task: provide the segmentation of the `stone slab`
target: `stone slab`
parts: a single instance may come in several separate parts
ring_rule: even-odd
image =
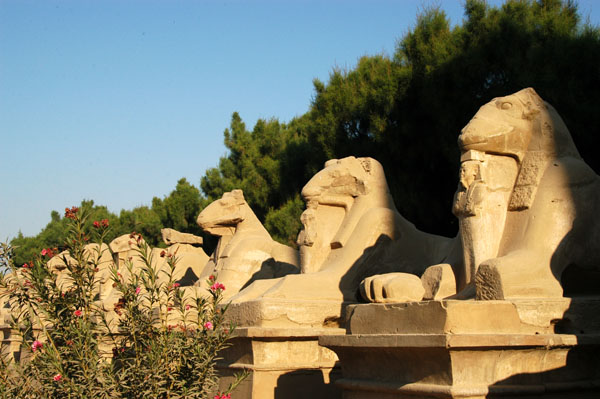
[[[370,335],[360,335],[322,336],[318,339],[320,344],[327,347],[351,347],[376,348],[436,348],[440,347],[448,349],[491,348],[505,347],[516,348],[551,347],[555,348],[560,347],[571,348],[583,342],[590,344],[600,343],[600,334],[585,337],[563,334],[545,334],[541,335],[521,334],[374,334]]]
[[[344,326],[346,302],[333,301],[287,300],[281,299],[260,299],[252,301],[230,304],[227,310],[227,319],[239,327],[250,327],[248,326],[275,328],[289,328],[294,329],[299,327],[320,328],[338,328]]]
[[[529,299],[506,301],[473,301],[451,300],[388,304],[371,304],[349,305],[347,309],[347,329],[349,334],[439,334],[443,333],[456,334],[532,334],[565,333],[600,333],[600,321],[597,316],[600,312],[600,298],[557,298],[540,300]]]
[[[346,331],[341,328],[273,328],[252,326],[237,328],[231,341],[232,346],[220,353],[222,360],[218,362],[217,367],[221,377],[219,382],[221,391],[233,381],[233,375],[247,369],[251,374],[235,391],[235,399],[302,399],[308,397],[319,399],[330,399],[341,398],[341,392],[332,382],[341,376],[335,353],[329,349],[319,345],[317,337],[332,334],[342,334]]]

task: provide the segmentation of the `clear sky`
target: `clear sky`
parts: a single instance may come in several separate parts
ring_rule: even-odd
[[[0,0],[0,242],[17,234],[36,235],[50,220],[50,212],[91,199],[114,212],[150,204],[153,196],[165,197],[182,176],[198,187],[201,176],[224,155],[223,132],[236,110],[251,129],[258,118],[276,117],[285,122],[307,111],[313,94],[312,79],[327,80],[333,66],[352,68],[361,55],[393,54],[396,42],[415,24],[417,12],[430,4],[440,4],[454,24],[463,18],[462,1],[382,0],[279,1],[89,0]],[[579,1],[581,12],[598,25],[600,5],[593,0]]]

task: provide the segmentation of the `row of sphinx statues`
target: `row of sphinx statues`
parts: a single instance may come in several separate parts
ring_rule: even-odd
[[[595,218],[600,214],[600,180],[594,171],[582,160],[564,123],[554,108],[542,100],[533,89],[528,88],[508,96],[494,99],[481,107],[457,138],[461,153],[458,187],[455,194],[452,211],[458,220],[459,231],[454,239],[421,232],[399,213],[390,194],[382,166],[376,159],[351,157],[331,160],[301,190],[307,207],[301,216],[303,228],[298,237],[296,249],[274,241],[245,200],[241,189],[226,193],[203,210],[196,221],[203,230],[220,238],[212,256],[186,242],[174,243],[167,249],[181,258],[177,277],[182,285],[201,291],[208,276],[214,273],[225,286],[225,300],[235,303],[264,299],[352,302],[405,302],[448,298],[488,300],[561,297],[567,290],[577,293],[577,286],[600,273],[600,225]],[[136,242],[125,237],[111,244],[117,257],[130,257]],[[565,269],[571,270],[568,283],[564,278]]]
[[[595,218],[599,213],[600,180],[595,172],[582,160],[563,121],[554,108],[542,100],[533,89],[528,88],[484,104],[459,135],[458,142],[461,153],[458,188],[455,194],[452,211],[458,220],[459,232],[455,239],[433,235],[418,230],[398,212],[391,197],[382,166],[375,159],[351,157],[331,160],[304,187],[301,193],[307,208],[301,216],[303,228],[298,237],[298,251],[274,241],[247,204],[240,189],[229,192],[203,210],[196,221],[204,230],[221,238],[200,277],[215,273],[228,288],[227,297],[234,302],[271,298],[306,300],[397,302],[447,298],[491,300],[496,299],[561,297],[568,283],[570,292],[577,293],[577,285],[596,276],[600,270],[600,225]],[[563,281],[563,271],[571,269],[569,282]]]

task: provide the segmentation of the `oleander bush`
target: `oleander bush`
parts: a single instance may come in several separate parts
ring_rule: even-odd
[[[0,288],[4,305],[3,316],[9,319],[13,333],[23,341],[16,360],[6,351],[0,358],[0,398],[231,398],[230,393],[245,376],[241,374],[225,392],[218,392],[215,365],[219,352],[226,347],[234,328],[223,320],[227,307],[221,304],[223,286],[211,275],[209,292],[205,295],[193,294],[183,289],[173,278],[177,262],[176,254],[161,252],[168,266],[157,271],[152,252],[140,234],[134,233],[129,238],[137,243],[137,259],[129,258],[119,270],[105,253],[111,249],[103,243],[110,230],[108,220],[93,221],[91,232],[86,230],[88,216],[86,210],[73,207],[64,212],[69,224],[65,250],[58,254],[56,248],[46,248],[33,260],[22,265],[14,265],[13,248],[3,243],[0,249]],[[112,290],[108,295],[100,290],[102,268],[112,281]],[[56,255],[61,262],[47,262]]]

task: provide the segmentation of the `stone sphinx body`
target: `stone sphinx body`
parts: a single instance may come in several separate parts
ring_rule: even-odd
[[[600,266],[600,227],[596,218],[599,212],[600,188],[599,177],[582,160],[563,121],[552,106],[542,100],[533,89],[524,89],[512,95],[494,99],[482,107],[462,131],[458,141],[461,151],[460,182],[454,198],[453,212],[459,220],[459,233],[453,249],[442,264],[433,266],[423,275],[439,279],[433,283],[424,278],[424,285],[432,287],[429,298],[437,298],[435,290],[443,286],[454,286],[444,294],[458,293],[457,298],[502,299],[533,297],[559,297],[563,295],[561,278],[565,269],[571,265],[579,270],[598,270]],[[395,301],[386,288],[387,276],[379,276],[366,280],[368,299],[374,301]]]
[[[140,252],[145,243],[142,237],[134,234],[126,234],[116,238],[108,244],[88,244],[84,247],[83,258],[88,264],[95,264],[97,268],[94,274],[93,292],[96,306],[111,311],[122,296],[122,292],[114,286],[114,272],[118,273],[123,281],[131,282],[135,276],[141,276],[146,265],[140,256]],[[168,248],[147,248],[148,259],[157,276],[156,284],[160,286],[166,286],[171,280],[187,290],[197,280],[200,273],[208,261],[208,257],[201,247],[192,246],[189,242],[202,244],[202,238],[170,229],[162,229],[163,236]],[[72,268],[77,265],[77,260],[71,256],[69,251],[65,250],[48,260],[47,266],[49,271],[55,274],[57,287],[64,293],[73,287],[75,283],[71,274]],[[6,318],[10,319],[10,305],[0,298],[0,320]],[[167,262],[167,256],[174,256],[177,260],[175,269],[171,270]],[[116,317],[114,313],[108,313],[107,320],[112,321]],[[143,304],[148,305],[147,298],[143,297]]]
[[[226,289],[223,293],[225,299],[237,293],[247,285],[256,280],[273,278],[292,273],[298,273],[298,252],[292,248],[274,241],[258,219],[245,200],[241,190],[234,190],[223,195],[221,199],[213,202],[200,213],[197,219],[197,223],[204,231],[220,237],[216,248],[204,268],[199,280],[199,285],[205,288],[207,278],[212,274],[217,275],[219,281],[225,285]]]
[[[440,261],[448,251],[451,240],[420,232],[397,212],[390,195],[381,164],[372,158],[361,158],[350,157],[339,160],[335,159],[327,162],[324,169],[317,173],[303,188],[302,195],[307,204],[306,210],[301,217],[304,228],[299,235],[301,275],[287,275],[281,279],[257,281],[231,300],[238,302],[270,298],[296,300],[356,301],[360,281],[371,274],[393,271],[401,264],[401,270],[415,274],[412,278],[400,277],[407,282],[403,286],[417,289],[418,300],[422,295],[422,287],[418,277],[428,265]]]

